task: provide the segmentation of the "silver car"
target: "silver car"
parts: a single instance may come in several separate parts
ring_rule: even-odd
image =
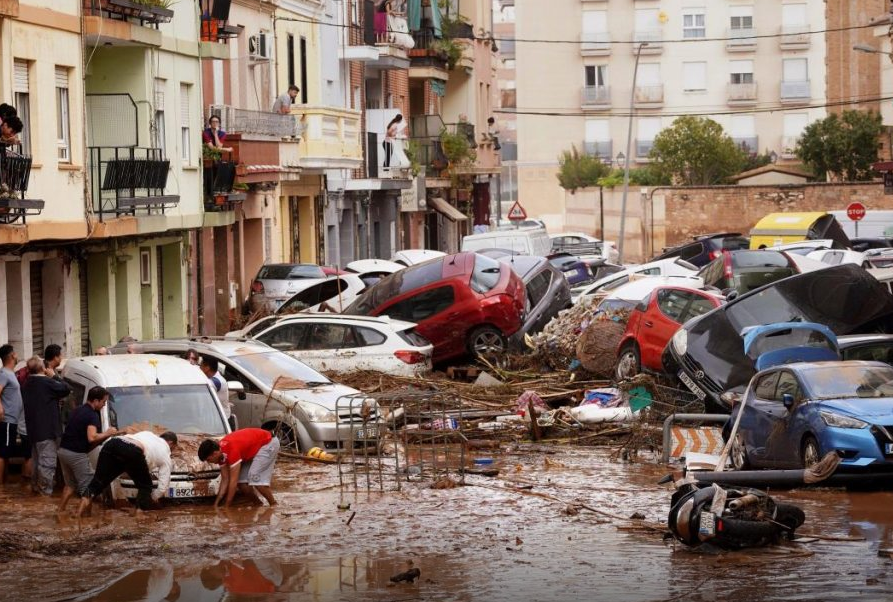
[[[320,266],[313,264],[269,264],[261,267],[251,285],[247,305],[248,313],[253,313],[263,310],[270,312],[274,312],[286,301],[297,293],[326,279],[327,275]]]

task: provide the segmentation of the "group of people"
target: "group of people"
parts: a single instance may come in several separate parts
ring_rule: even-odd
[[[63,513],[73,496],[79,497],[78,518],[90,510],[93,499],[105,492],[116,478],[126,473],[137,491],[136,504],[141,509],[147,509],[168,494],[173,463],[171,454],[177,449],[179,438],[174,432],[157,433],[132,427],[120,430],[112,426],[102,430],[101,412],[110,399],[110,391],[98,386],[91,388],[82,404],[77,399],[69,409],[64,402],[73,392],[59,372],[63,357],[61,347],[53,344],[46,347],[44,357],[34,356],[17,370],[19,359],[12,345],[0,345],[0,484],[5,482],[9,461],[22,457],[22,483],[29,484],[35,494],[50,496],[54,493],[57,465],[60,469],[64,485],[58,511]],[[234,431],[219,440],[205,439],[198,448],[199,461],[220,465],[221,479],[215,504],[229,507],[238,491],[255,503],[262,503],[258,493],[272,506],[276,503],[271,487],[272,475],[280,445],[279,439],[264,429],[248,428]],[[220,374],[215,357],[200,357],[191,349],[186,358],[201,367],[226,408],[226,382]],[[94,470],[88,455],[101,444]]]

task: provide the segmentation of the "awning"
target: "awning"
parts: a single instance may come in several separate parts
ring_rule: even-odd
[[[434,197],[430,201],[436,211],[442,214],[453,222],[468,220],[467,216],[451,205],[444,199],[440,197]]]

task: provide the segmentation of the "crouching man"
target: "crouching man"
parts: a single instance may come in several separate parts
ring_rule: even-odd
[[[100,452],[94,476],[81,500],[78,510],[78,518],[91,507],[92,498],[102,493],[117,477],[126,472],[138,490],[137,505],[142,510],[148,509],[153,502],[166,495],[169,487],[172,467],[171,453],[176,447],[178,441],[176,433],[166,432],[159,436],[149,431],[141,431],[136,433],[113,437],[104,444]],[[151,472],[157,471],[157,485],[153,492]]]
[[[271,487],[272,475],[280,447],[279,439],[266,430],[257,428],[245,428],[233,432],[223,437],[219,442],[209,439],[204,440],[199,447],[198,454],[200,461],[221,465],[221,479],[215,507],[224,499],[226,508],[230,506],[237,489],[256,503],[260,503],[256,493],[261,494],[271,506],[276,504]]]

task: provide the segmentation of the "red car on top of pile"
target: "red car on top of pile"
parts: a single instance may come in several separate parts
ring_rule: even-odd
[[[368,289],[345,310],[346,314],[389,317],[417,323],[416,332],[434,344],[434,363],[468,354],[489,355],[506,351],[508,338],[522,327],[526,309],[526,292],[522,281],[509,266],[488,257],[471,252],[464,252],[434,259],[412,266],[386,277]]]

